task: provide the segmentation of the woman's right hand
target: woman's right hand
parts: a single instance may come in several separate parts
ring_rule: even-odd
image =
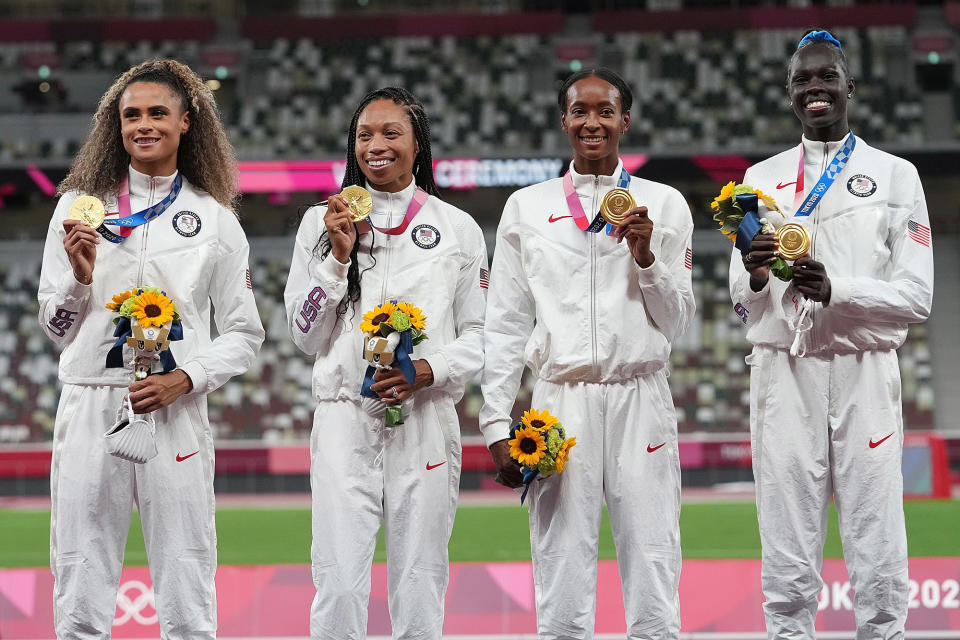
[[[331,253],[340,263],[348,263],[357,236],[357,232],[346,201],[340,195],[334,195],[329,198],[327,211],[324,217],[324,221],[331,244]]]
[[[63,244],[77,281],[83,284],[88,285],[92,283],[93,273],[96,257],[96,246],[99,242],[100,235],[86,223],[79,220],[68,219],[63,221],[63,227],[66,233]]]
[[[766,234],[760,233],[755,236],[751,243],[749,251],[742,255],[743,266],[750,274],[750,283],[753,291],[760,291],[765,286],[769,279],[769,267],[779,258],[777,236],[773,234]]]

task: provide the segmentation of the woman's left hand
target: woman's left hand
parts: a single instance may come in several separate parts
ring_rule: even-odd
[[[793,276],[792,281],[795,287],[807,298],[813,301],[820,302],[826,307],[829,303],[832,290],[830,280],[823,264],[809,257],[803,257],[795,261],[793,267]]]
[[[625,239],[632,255],[640,267],[647,268],[654,263],[655,257],[650,250],[650,242],[654,226],[648,215],[648,209],[644,205],[628,211],[624,219],[616,228],[616,234],[618,238],[618,244]]]
[[[382,402],[397,405],[409,397],[414,391],[433,384],[433,373],[428,361],[421,359],[413,361],[415,372],[414,382],[410,386],[399,367],[394,367],[390,369],[380,369],[374,375],[375,383],[369,388],[379,395]]]

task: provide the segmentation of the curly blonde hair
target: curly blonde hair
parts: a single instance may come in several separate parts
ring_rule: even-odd
[[[223,127],[213,93],[196,73],[186,65],[169,59],[147,61],[133,67],[118,77],[101,99],[93,119],[93,129],[75,159],[68,175],[58,187],[58,195],[74,190],[101,197],[117,192],[126,173],[130,158],[123,145],[119,107],[120,98],[128,86],[136,82],[148,82],[166,85],[179,97],[190,118],[190,128],[180,139],[176,167],[190,183],[206,192],[226,207],[235,210],[238,201],[236,155]]]

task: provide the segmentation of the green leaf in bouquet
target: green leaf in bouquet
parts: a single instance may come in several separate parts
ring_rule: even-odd
[[[779,258],[770,266],[770,270],[774,275],[774,276],[783,281],[788,282],[792,279],[793,271],[789,264],[781,258]]]
[[[742,220],[742,216],[730,216],[723,221],[722,231],[728,233],[736,233]]]
[[[428,336],[424,333],[416,329],[412,329],[412,345],[415,346],[428,339]]]

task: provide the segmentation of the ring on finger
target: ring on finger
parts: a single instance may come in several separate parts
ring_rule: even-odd
[[[395,385],[393,388],[392,386],[392,396],[393,398],[397,398],[399,395],[399,393]]]

